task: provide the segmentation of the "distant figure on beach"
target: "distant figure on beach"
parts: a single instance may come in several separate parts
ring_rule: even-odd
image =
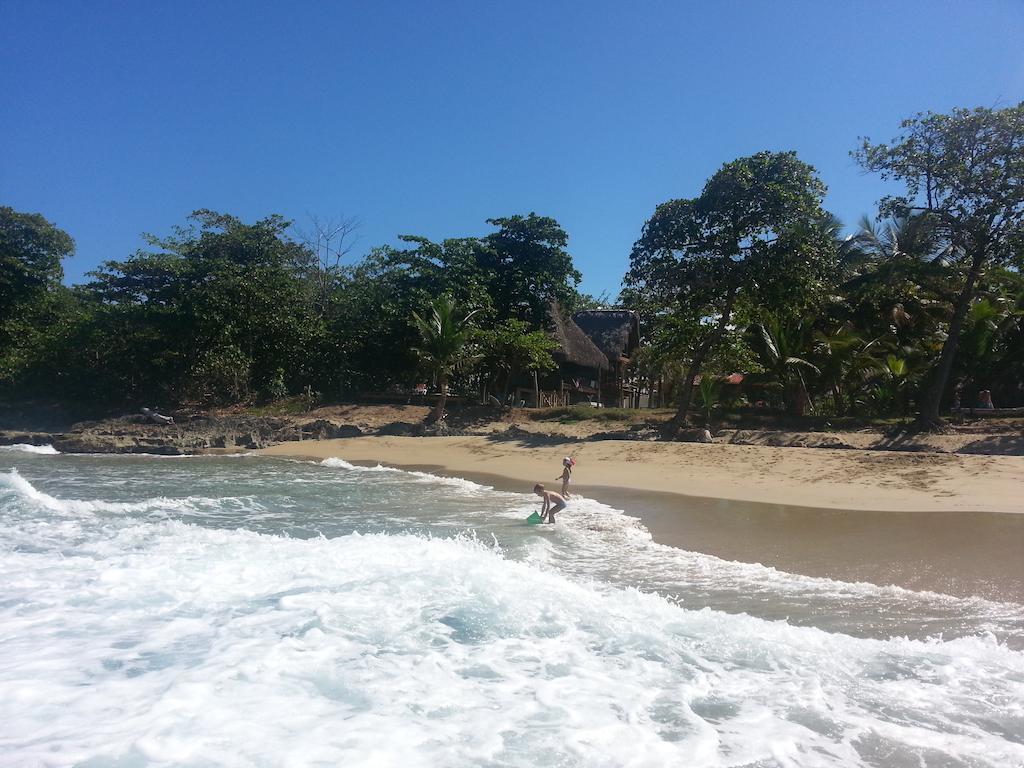
[[[990,390],[983,390],[978,393],[978,409],[994,409],[994,406]]]
[[[566,501],[563,496],[555,492],[545,490],[545,487],[541,484],[536,484],[534,488],[534,493],[542,497],[543,501],[540,514],[541,520],[551,524],[555,523],[555,514],[566,508]]]
[[[565,457],[562,462],[563,466],[562,475],[555,480],[561,480],[562,484],[561,495],[567,498],[569,497],[568,488],[571,478],[572,469],[576,462],[574,458],[570,457]]]

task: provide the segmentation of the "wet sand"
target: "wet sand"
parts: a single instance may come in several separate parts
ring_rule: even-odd
[[[822,509],[647,492],[638,496],[610,488],[595,488],[592,496],[640,517],[657,543],[712,554],[725,559],[769,565],[785,571],[846,581],[863,581],[883,585],[893,584],[918,591],[925,590],[960,596],[976,595],[992,600],[1024,603],[1024,515],[978,512],[908,512]]]
[[[1020,508],[1024,459],[1019,457],[977,457],[984,460],[999,458],[1008,463],[985,472],[981,462],[952,463],[940,456],[937,462],[947,482],[920,486],[918,474],[934,471],[919,454],[906,457],[915,461],[874,478],[864,475],[859,452],[756,447],[789,485],[788,496],[794,503],[778,503],[778,487],[774,484],[757,500],[759,487],[756,473],[721,476],[736,459],[723,452],[717,455],[705,449],[734,446],[698,446],[698,452],[690,452],[689,473],[717,477],[720,489],[737,498],[702,496],[660,489],[686,487],[666,466],[653,462],[663,475],[660,483],[649,483],[660,490],[637,488],[652,472],[650,465],[639,479],[634,462],[606,458],[617,450],[624,454],[639,449],[621,442],[600,443],[603,455],[583,451],[580,444],[516,451],[511,444],[503,446],[511,455],[495,461],[495,446],[484,438],[357,438],[281,445],[263,453],[317,460],[331,455],[356,463],[396,466],[479,481],[503,490],[527,491],[537,479],[557,490],[558,456],[569,451],[589,457],[585,472],[578,464],[575,479],[596,480],[598,484],[577,485],[582,494],[638,516],[657,543],[718,556],[724,559],[759,563],[794,573],[1024,603],[1024,514],[1007,514]],[[841,454],[824,458],[832,471],[846,462],[853,471],[852,477],[831,477],[831,487],[799,479],[807,452]],[[866,484],[868,491],[855,497],[878,508],[844,508],[840,502]],[[692,455],[704,457],[706,466],[695,466]],[[958,482],[964,489],[962,496],[950,495]],[[501,467],[499,473],[481,471],[482,466]]]

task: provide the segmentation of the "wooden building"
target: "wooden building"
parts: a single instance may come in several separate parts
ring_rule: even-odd
[[[539,374],[536,382],[519,378],[514,389],[516,403],[535,404],[535,385],[540,397],[539,407],[565,406],[586,403],[596,404],[600,402],[602,379],[608,367],[608,358],[567,314],[563,311],[556,301],[549,304],[547,333],[559,346],[551,353],[558,369]]]
[[[640,343],[639,315],[632,310],[614,309],[578,311],[572,318],[573,322],[605,356],[606,362],[600,381],[600,400],[606,407],[637,407],[636,388],[628,381],[627,368]]]

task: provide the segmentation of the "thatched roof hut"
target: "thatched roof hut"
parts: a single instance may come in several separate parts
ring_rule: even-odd
[[[552,356],[558,365],[571,364],[586,368],[603,369],[608,368],[608,358],[570,317],[566,315],[556,301],[552,301],[549,306],[549,317],[548,332],[559,345],[557,349],[552,352]]]
[[[608,362],[613,365],[619,362],[627,362],[639,345],[639,317],[636,312],[629,310],[584,310],[576,313],[573,317],[575,323],[595,344],[607,358]]]

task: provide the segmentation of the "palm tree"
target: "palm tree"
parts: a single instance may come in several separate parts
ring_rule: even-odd
[[[429,315],[425,318],[413,311],[412,319],[421,337],[421,345],[412,349],[436,378],[440,392],[439,400],[430,420],[439,422],[444,418],[449,376],[461,365],[467,361],[472,331],[470,320],[479,310],[475,309],[460,317],[450,296],[439,296],[431,303]]]
[[[844,324],[815,333],[814,361],[820,372],[820,382],[823,388],[829,390],[834,400],[834,407],[836,414],[843,414],[847,409],[847,404],[844,400],[844,388],[858,352],[864,345],[863,340],[858,336],[849,323]]]
[[[1006,373],[1011,356],[1007,354],[1006,342],[1014,338],[1014,334],[1019,330],[1024,313],[1020,307],[1024,302],[1023,295],[1015,301],[1007,298],[982,298],[973,303],[967,313],[957,355],[956,363],[961,381],[966,384],[967,391],[973,403],[977,390],[992,388]]]
[[[805,403],[809,402],[809,393],[804,375],[805,370],[820,375],[818,367],[805,357],[812,349],[812,330],[810,324],[801,321],[784,321],[774,316],[768,315],[763,322],[749,326],[747,333],[748,343],[758,357],[761,364],[766,370],[781,385],[787,412],[802,416]]]
[[[853,300],[856,326],[875,336],[890,332],[897,337],[897,343],[905,343],[911,337],[926,334],[945,318],[951,251],[939,241],[932,223],[921,214],[891,219],[878,226],[865,216],[856,235],[847,240],[842,251],[841,268],[845,274],[841,292]]]
[[[911,389],[917,383],[918,373],[907,359],[892,354],[888,354],[879,361],[872,380],[873,388],[870,398],[874,405],[877,415],[884,415],[895,410],[901,416],[908,415]]]
[[[698,389],[698,393],[704,415],[704,424],[706,428],[710,428],[713,408],[717,404],[718,396],[718,382],[712,377],[707,375],[703,375]]]
[[[815,333],[814,353],[810,360],[819,368],[818,382],[822,389],[831,391],[836,414],[844,414],[852,411],[864,390],[873,386],[876,377],[885,363],[881,356],[889,354],[894,346],[884,336],[865,341],[849,322]]]

